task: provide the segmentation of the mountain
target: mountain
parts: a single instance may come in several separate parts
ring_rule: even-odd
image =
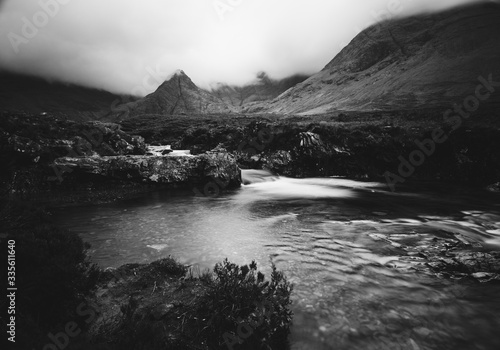
[[[124,104],[115,109],[115,119],[124,119],[130,116],[135,117],[143,115],[175,115],[186,114],[231,113],[235,112],[235,108],[227,105],[219,98],[204,90],[197,87],[187,75],[182,70],[178,70],[168,79],[157,88],[157,90],[143,98],[131,103]]]
[[[243,112],[266,112],[284,114],[318,114],[336,111],[403,110],[419,108],[447,107],[452,103],[458,103],[475,92],[479,75],[487,79],[491,75],[493,81],[500,81],[500,43],[497,36],[500,31],[500,5],[488,2],[461,7],[435,14],[424,14],[412,17],[385,21],[366,29],[358,35],[330,62],[321,71],[305,81],[288,90],[269,103],[256,103]],[[500,90],[488,100],[488,104],[500,105]]]
[[[69,118],[77,120],[85,120],[98,119],[111,110],[111,106],[118,101],[122,100],[124,97],[106,91],[84,87],[76,85],[57,82],[50,82],[41,78],[25,75],[7,72],[0,72],[0,111],[15,112],[21,112],[38,114],[46,112],[53,114],[63,115]]]
[[[297,74],[281,79],[273,79],[264,72],[259,72],[254,82],[249,83],[242,86],[231,85],[223,83],[218,83],[212,88],[211,93],[220,98],[227,104],[240,109],[245,108],[247,104],[260,101],[272,100],[290,88],[307,79],[310,76],[302,74]]]

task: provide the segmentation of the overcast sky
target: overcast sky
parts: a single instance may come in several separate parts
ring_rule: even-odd
[[[207,87],[212,83],[220,81],[235,84],[243,84],[253,79],[258,71],[265,71],[275,78],[281,78],[296,73],[313,73],[320,70],[361,30],[377,21],[377,14],[400,16],[426,11],[434,11],[468,2],[477,2],[482,0],[78,0],[0,0],[0,67],[23,72],[128,94],[143,94],[151,92],[169,75],[177,69],[182,69],[200,86]]]

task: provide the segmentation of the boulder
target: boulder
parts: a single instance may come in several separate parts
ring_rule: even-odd
[[[189,185],[205,184],[210,181],[215,181],[227,183],[229,187],[237,187],[241,182],[240,170],[234,157],[226,152],[207,152],[196,156],[185,155],[145,156],[135,156],[131,155],[111,156],[62,157],[55,160],[53,166],[59,169],[64,169],[64,173],[71,173],[73,181],[79,175],[90,174],[99,175],[105,178],[109,178],[146,183]]]
[[[491,192],[500,192],[500,182],[498,182],[493,184],[492,184],[487,187],[487,190]]]

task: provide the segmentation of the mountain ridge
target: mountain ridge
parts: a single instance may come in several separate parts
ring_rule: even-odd
[[[483,3],[458,8],[435,14],[428,14],[385,21],[370,27],[360,33],[319,72],[303,82],[286,91],[269,103],[255,103],[243,112],[252,113],[299,114],[306,115],[327,113],[337,111],[397,110],[421,108],[440,108],[473,93],[479,76],[486,77],[490,74],[500,79],[500,65],[497,61],[500,56],[500,46],[494,33],[500,33],[500,5],[495,3]],[[487,102],[498,103],[498,98]]]
[[[0,110],[7,112],[19,112],[35,114],[48,113],[54,114],[76,120],[97,120],[102,118],[105,114],[110,112],[113,105],[116,101],[133,99],[135,97],[119,95],[103,90],[72,84],[60,82],[52,82],[40,77],[4,71],[0,71]]]

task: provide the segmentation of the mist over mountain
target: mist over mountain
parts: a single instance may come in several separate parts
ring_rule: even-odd
[[[87,0],[83,1],[49,0],[5,0],[0,10],[0,68],[19,73],[23,73],[128,95],[144,96],[152,92],[177,68],[184,69],[198,86],[208,89],[212,83],[221,81],[230,85],[243,85],[252,80],[257,72],[264,71],[278,80],[300,72],[310,74],[317,72],[359,32],[380,20],[401,17],[429,11],[437,11],[464,3],[475,3],[481,0],[373,0],[339,1],[323,0],[287,0],[217,1],[195,0],[186,1],[170,0]],[[221,3],[227,4],[222,11],[213,5]]]
[[[223,100],[227,104],[240,108],[244,108],[245,105],[252,102],[270,100],[278,96],[290,88],[307,79],[310,76],[303,74],[297,74],[281,79],[274,79],[264,72],[258,72],[256,79],[252,82],[241,86],[235,85],[231,85],[223,83],[214,84],[211,91],[215,95]]]
[[[473,92],[479,76],[487,78],[491,75],[493,80],[500,75],[498,59],[500,50],[495,33],[500,32],[500,7],[499,3],[482,1],[476,4],[456,8],[439,13],[425,13],[405,18],[389,19],[366,29],[359,34],[319,72],[310,77],[304,74],[296,74],[283,78],[277,78],[266,71],[261,71],[249,83],[237,85],[228,83],[212,84],[210,91],[199,87],[182,70],[168,77],[151,70],[145,81],[147,86],[156,86],[156,90],[143,98],[135,96],[120,95],[67,83],[57,83],[58,78],[52,78],[52,82],[13,73],[2,73],[0,77],[2,81],[0,110],[16,110],[36,113],[49,112],[59,112],[69,114],[78,119],[125,118],[129,115],[156,114],[161,115],[219,113],[253,113],[268,112],[282,114],[319,114],[334,111],[359,111],[428,108],[446,106]],[[122,75],[127,76],[129,71],[124,70]],[[145,86],[141,86],[141,91],[146,92]],[[496,102],[494,97],[488,103]]]
[[[383,22],[367,29],[360,34],[318,73],[284,93],[270,103],[258,103],[248,108],[245,112],[266,112],[292,114],[319,114],[339,110],[351,111],[392,110],[439,107],[448,106],[452,103],[462,101],[467,95],[474,94],[480,76],[486,79],[491,76],[494,81],[500,81],[500,47],[497,33],[500,33],[500,5],[495,3],[483,3],[450,10],[436,14],[427,14]],[[488,100],[489,104],[498,103],[498,96]]]
[[[179,70],[160,85],[155,92],[143,98],[135,96],[119,95],[106,91],[70,84],[53,81],[27,75],[5,72],[0,72],[0,110],[4,111],[30,113],[38,114],[47,113],[68,117],[75,120],[84,120],[117,119],[146,114],[167,115],[217,113],[236,113],[249,102],[271,100],[294,85],[305,80],[308,76],[298,74],[284,79],[273,79],[263,72],[259,73],[258,78],[252,83],[240,86],[219,83],[210,91],[199,88],[183,71]]]

